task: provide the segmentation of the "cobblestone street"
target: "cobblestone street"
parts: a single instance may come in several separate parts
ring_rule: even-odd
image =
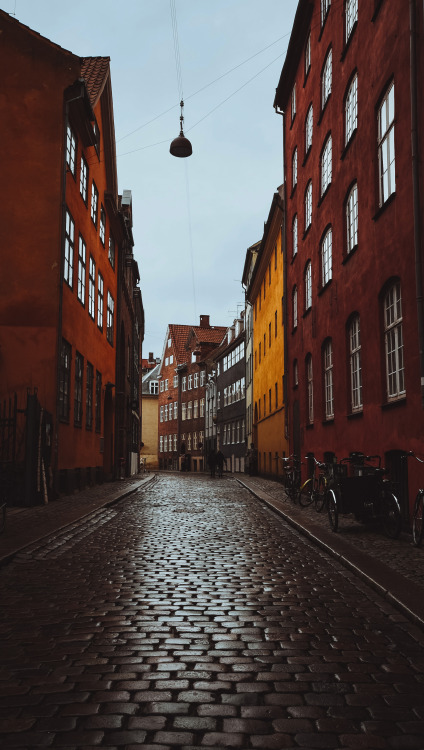
[[[263,748],[267,750],[289,748],[365,748],[422,749],[424,745],[424,638],[422,630],[362,581],[302,535],[230,477],[217,481],[203,475],[163,475],[119,503],[99,510],[19,553],[0,570],[1,591],[0,744],[2,748],[103,748],[161,750],[208,748]]]

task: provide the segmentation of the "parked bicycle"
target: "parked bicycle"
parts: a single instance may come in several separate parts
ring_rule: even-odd
[[[286,495],[296,504],[300,487],[301,477],[301,463],[299,457],[292,455],[288,457],[279,457],[282,462],[283,472],[283,479]]]
[[[312,467],[312,473],[301,486],[299,492],[299,503],[303,508],[314,504],[316,512],[321,512],[324,508],[326,497],[326,491],[331,475],[329,466],[325,463],[319,462],[314,456],[310,455],[305,457],[308,462],[311,461]],[[319,468],[319,474],[315,473]]]
[[[327,506],[330,525],[334,532],[338,532],[339,518],[340,514],[353,514],[359,522],[364,523],[377,521],[381,523],[386,534],[392,538],[398,538],[401,528],[401,513],[399,501],[393,491],[393,484],[384,477],[387,469],[381,468],[381,456],[362,456],[362,462],[354,464],[358,459],[358,454],[354,457],[343,458],[339,465],[340,469],[336,474],[327,491]],[[347,465],[352,464],[353,475],[347,476]]]
[[[414,503],[412,521],[412,536],[414,545],[418,547],[421,546],[424,534],[423,516],[424,496],[424,489],[419,489],[416,496]],[[410,451],[404,458],[413,457],[423,465],[424,461],[416,456],[414,452]]]

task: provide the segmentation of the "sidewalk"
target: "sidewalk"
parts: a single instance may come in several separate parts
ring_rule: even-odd
[[[245,475],[235,475],[236,480],[249,490],[259,499],[275,511],[290,524],[346,567],[352,570],[417,624],[424,628],[424,549],[413,547],[411,534],[402,534],[398,540],[389,539],[380,530],[362,526],[349,516],[340,516],[338,533],[331,532],[327,512],[317,513],[313,507],[303,508],[287,499],[282,484],[276,481]]]

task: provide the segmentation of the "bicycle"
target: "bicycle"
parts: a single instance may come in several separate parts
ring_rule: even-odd
[[[416,496],[414,503],[412,519],[412,534],[414,546],[419,547],[421,546],[424,534],[423,516],[424,496],[424,489],[419,489]],[[420,463],[424,464],[423,460],[417,457],[413,451],[410,451],[405,457],[405,459],[412,456]]]
[[[284,480],[284,484],[286,495],[295,503],[296,503],[300,487],[300,482],[301,478],[300,469],[301,462],[297,456],[293,455],[287,457],[279,457],[283,464]]]
[[[302,507],[306,507],[314,503],[316,512],[321,512],[324,508],[326,497],[326,490],[330,477],[329,468],[327,464],[318,461],[315,457],[310,455],[306,457],[306,460],[312,460],[312,474],[301,486],[299,492],[299,503]],[[316,469],[319,468],[320,472],[316,477]]]

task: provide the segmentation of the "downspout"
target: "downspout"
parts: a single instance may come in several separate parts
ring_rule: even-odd
[[[283,213],[283,219],[281,229],[281,239],[283,255],[283,286],[284,308],[284,376],[283,382],[284,384],[283,396],[285,416],[285,438],[289,441],[289,420],[288,397],[288,344],[287,313],[287,266],[286,227],[287,214],[286,203],[286,191],[284,188]],[[276,106],[274,112],[282,116],[283,132],[283,184],[286,185],[286,173],[284,154],[284,135],[285,113]]]
[[[421,254],[422,240],[420,188],[419,170],[418,135],[417,90],[416,41],[416,0],[410,0],[409,4],[410,18],[410,82],[411,104],[411,144],[412,166],[413,214],[415,265],[416,296],[418,329],[419,351],[420,380],[421,384],[421,404],[424,409],[424,317],[423,294],[422,259]]]

